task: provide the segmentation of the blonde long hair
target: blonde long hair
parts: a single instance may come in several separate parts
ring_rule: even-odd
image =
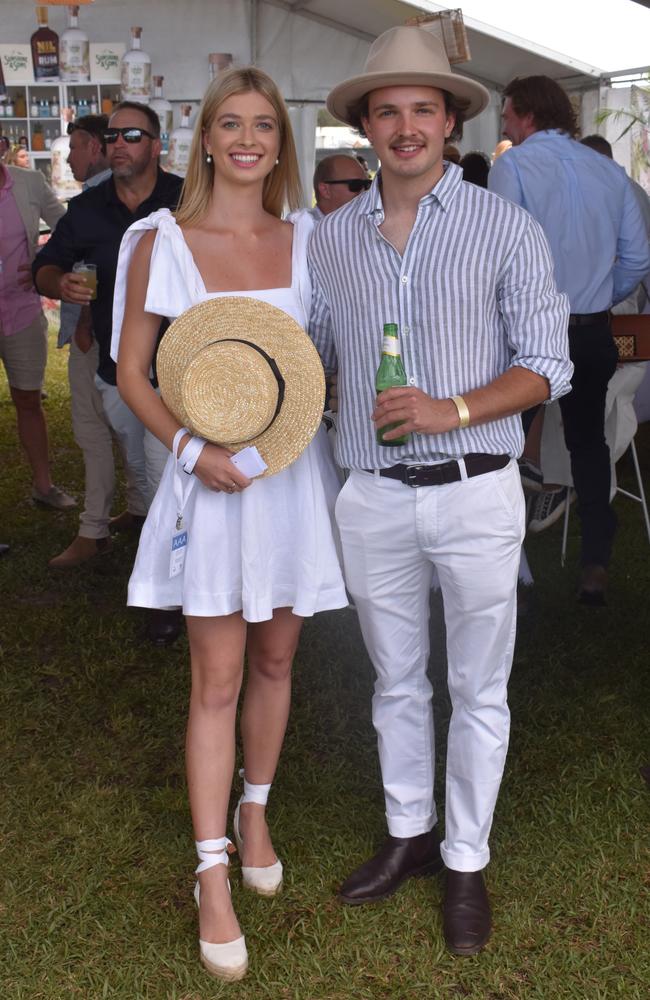
[[[257,92],[266,98],[272,106],[277,117],[280,136],[278,162],[265,179],[263,190],[263,207],[269,213],[280,218],[286,205],[293,211],[301,206],[302,193],[294,138],[286,105],[274,81],[263,71],[255,67],[229,68],[212,81],[204,96],[195,125],[190,151],[188,167],[176,213],[176,220],[181,225],[190,226],[198,221],[207,211],[212,196],[213,184],[213,165],[207,162],[203,145],[203,135],[211,126],[222,103],[231,96],[244,93]]]

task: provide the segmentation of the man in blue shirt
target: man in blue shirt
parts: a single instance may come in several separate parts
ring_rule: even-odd
[[[578,597],[584,604],[604,605],[606,581],[616,522],[610,503],[610,456],[604,433],[606,387],[617,365],[617,354],[610,329],[608,310],[632,291],[650,270],[650,260],[644,223],[630,183],[621,168],[574,140],[577,128],[575,115],[568,96],[555,81],[543,75],[512,80],[504,90],[503,131],[514,147],[496,161],[489,175],[488,188],[527,209],[543,228],[552,250],[557,287],[570,299],[569,344],[574,370],[571,393],[560,399],[566,444],[569,451],[582,528],[581,573]]]

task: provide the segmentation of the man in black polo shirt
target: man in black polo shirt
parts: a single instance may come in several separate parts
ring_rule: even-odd
[[[89,304],[92,330],[100,351],[96,380],[107,418],[128,456],[129,465],[139,472],[139,481],[143,495],[150,501],[155,484],[145,471],[144,428],[120,398],[116,383],[116,366],[110,356],[113,296],[118,255],[122,236],[131,224],[161,208],[175,209],[180,194],[182,178],[162,172],[158,163],[161,150],[159,120],[152,108],[133,102],[123,102],[113,111],[105,135],[108,162],[112,176],[102,183],[82,193],[71,201],[67,213],[35,260],[33,266],[35,284],[42,295],[85,306]],[[73,263],[83,261],[97,265],[97,298],[93,300],[82,276],[72,272]],[[150,636],[155,640],[165,637],[163,628]]]

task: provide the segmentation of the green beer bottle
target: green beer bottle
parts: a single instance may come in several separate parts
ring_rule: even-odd
[[[387,389],[395,387],[402,387],[407,385],[406,373],[401,358],[397,324],[391,323],[385,323],[383,329],[383,340],[381,361],[376,375],[375,384],[378,393]],[[391,424],[377,430],[376,435],[378,444],[386,447],[403,445],[409,440],[410,435],[406,434],[395,439],[385,440],[383,435],[399,425]]]

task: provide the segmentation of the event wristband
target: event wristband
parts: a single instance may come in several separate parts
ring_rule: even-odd
[[[457,410],[460,422],[459,425],[460,430],[470,426],[470,414],[466,403],[463,397],[459,395],[450,397]]]
[[[182,454],[178,460],[183,470],[187,475],[191,475],[202,451],[206,444],[206,440],[196,436],[192,436],[184,448]]]

